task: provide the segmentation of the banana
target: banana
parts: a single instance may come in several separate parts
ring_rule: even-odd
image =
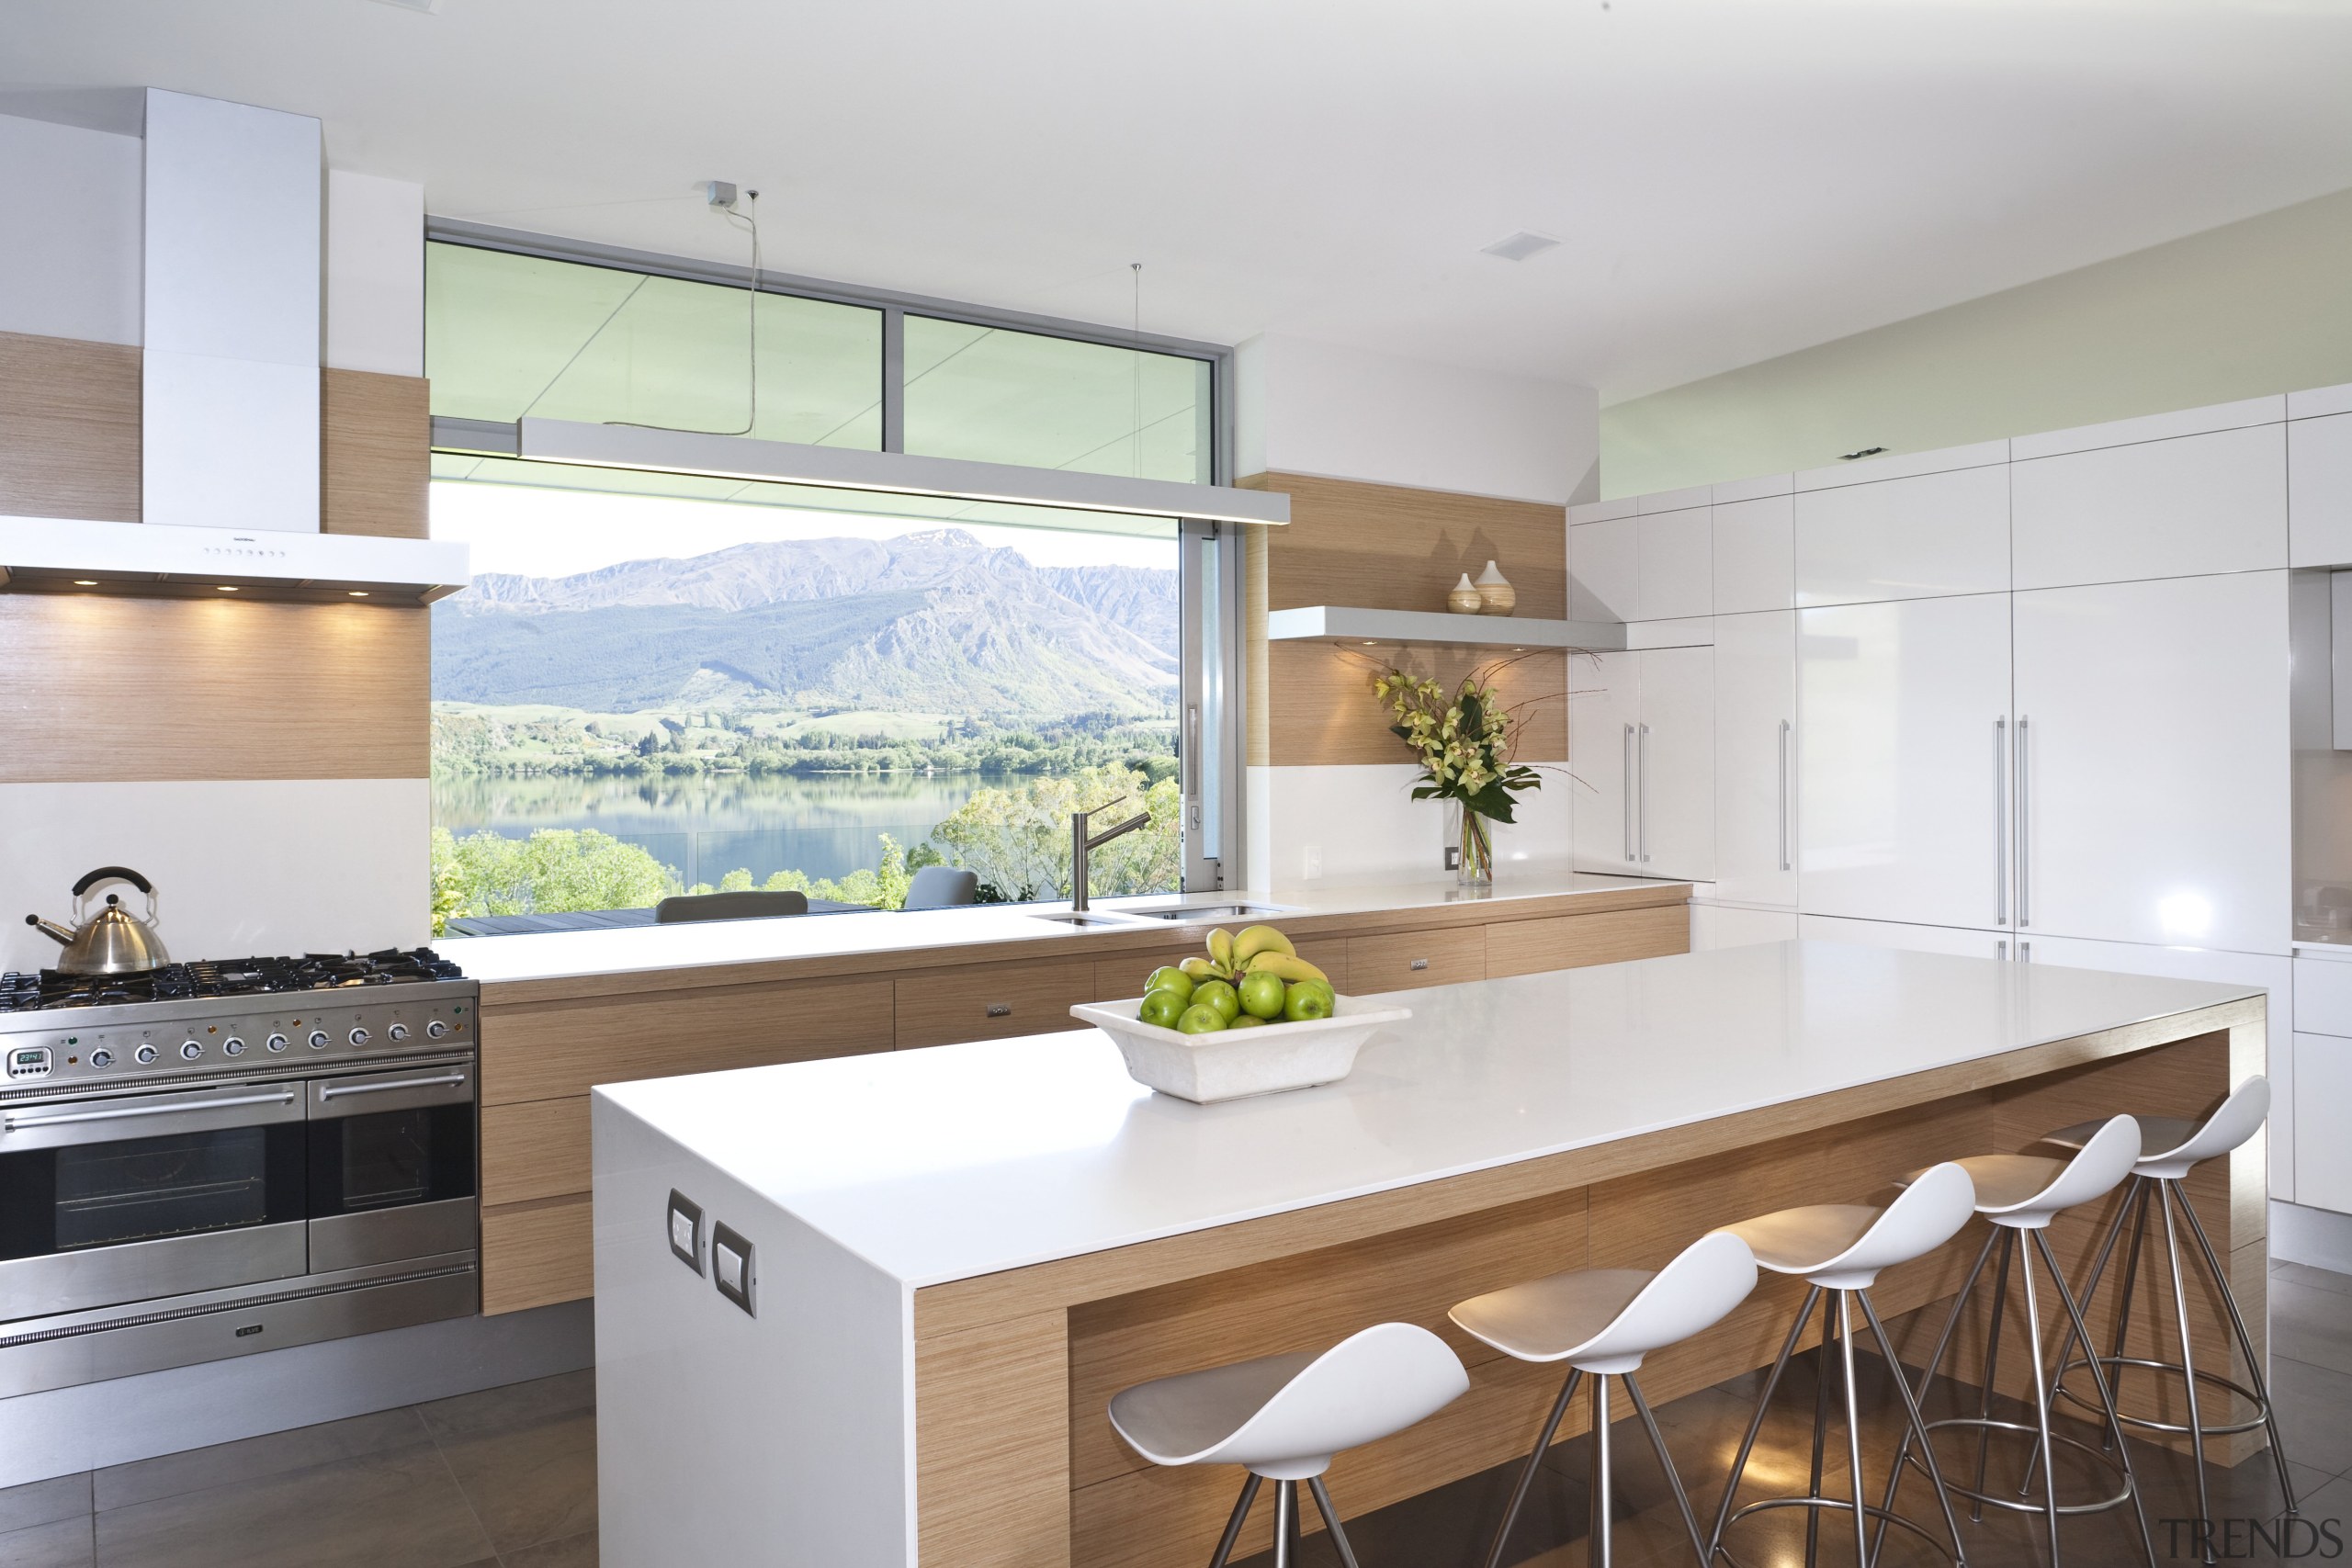
[[[1264,952],[1252,956],[1247,966],[1248,972],[1272,974],[1287,982],[1308,980],[1329,981],[1328,976],[1320,968],[1293,953]]]
[[[1250,927],[1241,931],[1233,942],[1233,962],[1246,966],[1250,960],[1262,953],[1295,954],[1295,949],[1291,941],[1275,928],[1262,924]]]
[[[1193,956],[1182,960],[1178,966],[1182,971],[1196,982],[1224,976],[1226,971],[1205,957]]]
[[[1207,934],[1206,944],[1210,957],[1217,965],[1229,969],[1236,964],[1237,957],[1233,934],[1224,928],[1216,928]]]

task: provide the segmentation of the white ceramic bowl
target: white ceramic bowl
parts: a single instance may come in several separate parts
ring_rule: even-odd
[[[1193,1035],[1140,1021],[1141,998],[1071,1007],[1073,1016],[1103,1031],[1120,1049],[1131,1077],[1156,1090],[1201,1104],[1333,1082],[1349,1075],[1360,1047],[1384,1026],[1410,1018],[1410,1010],[1337,995],[1333,1017],[1269,1025]]]

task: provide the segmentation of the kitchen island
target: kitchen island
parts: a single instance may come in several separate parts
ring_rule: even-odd
[[[1090,1031],[620,1085],[594,1093],[594,1211],[604,1562],[624,1568],[666,1563],[1191,1564],[1204,1554],[1230,1503],[1229,1475],[1151,1469],[1116,1441],[1102,1416],[1112,1393],[1148,1376],[1327,1342],[1386,1317],[1438,1325],[1457,1299],[1564,1268],[1656,1265],[1707,1227],[1793,1202],[1883,1201],[1893,1177],[1941,1157],[2025,1146],[2046,1129],[2115,1111],[2196,1114],[2264,1062],[2264,998],[2245,987],[1793,942],[1396,993],[1416,1016],[1368,1044],[1350,1079],[1314,1089],[1204,1107],[1153,1095],[1127,1079],[1110,1043]],[[1483,1355],[1459,1337],[1473,1391],[1430,1423],[1340,1459],[1331,1486],[1351,1516],[1501,1462],[1527,1439],[1555,1388],[1551,1371]],[[1645,1369],[1653,1397],[1671,1397],[1770,1360],[1798,1282],[1771,1281],[1726,1323]],[[2189,1183],[2256,1323],[2263,1266],[2260,1139]],[[1883,1279],[1877,1298],[1892,1315],[1956,1289],[1962,1239]],[[2052,1237],[2074,1272],[2097,1212],[2071,1216]],[[2215,1324],[2203,1323],[2199,1358],[2224,1354]]]

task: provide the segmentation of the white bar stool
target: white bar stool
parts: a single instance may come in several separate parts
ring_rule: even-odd
[[[1900,1371],[1901,1363],[1868,1294],[1881,1270],[1928,1255],[1960,1233],[1975,1213],[1976,1190],[1968,1172],[1959,1163],[1944,1163],[1917,1175],[1885,1208],[1842,1203],[1787,1209],[1724,1227],[1747,1243],[1762,1269],[1805,1278],[1810,1288],[1763,1387],[1725,1487],[1710,1543],[1711,1552],[1720,1551],[1726,1528],[1759,1511],[1790,1507],[1808,1508],[1805,1561],[1814,1561],[1821,1509],[1850,1510],[1859,1564],[1871,1562],[1866,1520],[1873,1517],[1934,1541],[1926,1529],[1884,1506],[1873,1509],[1866,1503],[1854,1354],[1853,1306],[1859,1303],[1902,1395],[1909,1436],[1916,1436],[1950,1536],[1953,1562],[1964,1568],[1965,1552],[1920,1410]],[[1764,1499],[1733,1512],[1734,1500],[1779,1382],[1825,1292],[1836,1293],[1835,1311],[1824,1306],[1809,1494]],[[1852,1499],[1824,1496],[1822,1483],[1833,1339],[1839,1348]]]
[[[2086,1309],[2093,1302],[2113,1250],[2128,1226],[2132,1234],[2121,1278],[2111,1354],[2098,1359],[2118,1383],[2121,1368],[2133,1367],[2179,1376],[2186,1391],[2187,1424],[2122,1415],[2123,1423],[2143,1429],[2191,1435],[2200,1519],[2212,1517],[2202,1443],[2207,1435],[2232,1435],[2265,1427],[2287,1514],[2300,1512],[2262,1367],[2220,1259],[2188,1198],[2183,1182],[2194,1165],[2232,1152],[2251,1139],[2266,1122],[2271,1092],[2264,1076],[2250,1077],[2201,1122],[2183,1118],[2138,1117],[2143,1145],[2122,1202],[2106,1234],[2081,1296]],[[2172,1210],[2176,1205],[2185,1219],[2227,1312],[2234,1336],[2246,1359],[2253,1388],[2197,1366],[2191,1349],[2182,1254]],[[2160,1214],[2168,1261],[2179,1362],[2129,1357],[2123,1352],[2151,1203]],[[2203,1421],[2197,1387],[2199,1379],[2245,1397],[2257,1413],[2249,1420],[2214,1425]],[[2065,1385],[2076,1335],[2070,1325],[2059,1344],[2055,1393],[2078,1404],[2087,1403]],[[2079,1150],[2099,1128],[2094,1121],[2047,1134],[2044,1143]],[[2204,1560],[2215,1562],[2211,1532],[2205,1532]]]
[[[1994,1226],[1956,1298],[1932,1354],[1914,1388],[1914,1403],[1923,1401],[1987,1262],[1998,1249],[1998,1262],[1978,1414],[1927,1423],[1928,1433],[1943,1427],[1972,1427],[1979,1436],[1974,1486],[1947,1483],[1948,1489],[1972,1499],[1972,1519],[1981,1519],[1984,1505],[2045,1516],[2052,1568],[2060,1568],[2059,1523],[2062,1516],[2097,1512],[2131,1503],[2149,1568],[2157,1566],[2139,1485],[2105,1371],[2095,1359],[2089,1364],[2101,1411],[2115,1445],[2113,1459],[2069,1437],[2056,1438],[2119,1472],[2121,1486],[2114,1495],[2082,1504],[2060,1505],[2056,1495],[2051,1413],[2034,1259],[2039,1253],[2068,1320],[2087,1344],[2090,1340],[2080,1309],[2047,1242],[2046,1228],[2058,1213],[2101,1199],[2125,1180],[2139,1155],[2141,1133],[2132,1117],[2118,1115],[2098,1128],[2069,1160],[2001,1153],[1958,1160],[1976,1186],[1976,1211]],[[2021,1273],[2034,1393],[2034,1426],[1995,1419],[1991,1413],[2010,1266],[2013,1257]],[[2041,1503],[1991,1495],[1984,1490],[1990,1436],[1996,1429],[2033,1435],[2044,1493]],[[1889,1510],[1910,1454],[1912,1437],[1905,1436],[1885,1494]],[[1873,1545],[1884,1539],[1883,1520]]]
[[[1611,1563],[1610,1381],[1622,1379],[1668,1479],[1701,1568],[1709,1559],[1685,1490],[1634,1373],[1646,1355],[1686,1339],[1716,1324],[1742,1303],[1755,1287],[1758,1267],[1746,1241],[1720,1230],[1698,1239],[1661,1269],[1592,1269],[1566,1272],[1464,1301],[1448,1313],[1457,1326],[1504,1354],[1528,1363],[1568,1362],[1571,1371],[1523,1467],[1486,1561],[1487,1568],[1498,1568],[1510,1530],[1581,1380],[1590,1373],[1595,1458],[1590,1476],[1591,1528],[1587,1561],[1600,1568]]]
[[[1327,1350],[1281,1354],[1143,1382],[1121,1392],[1110,1402],[1109,1419],[1121,1437],[1143,1457],[1161,1466],[1238,1462],[1250,1471],[1210,1567],[1224,1568],[1265,1478],[1277,1480],[1274,1559],[1277,1568],[1295,1568],[1299,1560],[1298,1482],[1306,1481],[1346,1568],[1357,1568],[1355,1556],[1322,1479],[1335,1454],[1408,1428],[1458,1398],[1470,1386],[1461,1361],[1439,1337],[1412,1324],[1386,1323],[1363,1330]]]

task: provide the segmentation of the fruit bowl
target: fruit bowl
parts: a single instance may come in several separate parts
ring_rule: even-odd
[[[1383,1027],[1410,1018],[1411,1010],[1337,995],[1331,1017],[1204,1033],[1186,1033],[1139,1021],[1142,998],[1071,1007],[1072,1016],[1104,1032],[1120,1049],[1131,1077],[1155,1090],[1197,1103],[1209,1103],[1333,1082],[1349,1075],[1361,1046]]]

